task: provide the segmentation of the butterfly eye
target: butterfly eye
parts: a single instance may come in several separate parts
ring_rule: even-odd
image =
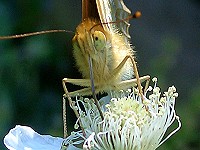
[[[93,34],[94,47],[95,47],[97,51],[99,51],[103,49],[105,47],[106,43],[106,37],[103,32],[99,31],[95,31]]]

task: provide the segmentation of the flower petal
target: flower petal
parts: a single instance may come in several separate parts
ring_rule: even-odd
[[[53,137],[49,135],[41,135],[35,132],[32,128],[25,126],[16,125],[16,127],[10,130],[8,134],[5,136],[4,141],[5,146],[10,150],[40,150],[38,149],[45,150],[60,150],[61,145],[63,141],[63,139],[58,137]]]

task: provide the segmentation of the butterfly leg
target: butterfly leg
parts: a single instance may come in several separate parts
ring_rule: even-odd
[[[90,80],[84,79],[72,79],[64,78],[62,81],[62,83],[65,93],[63,96],[63,116],[64,132],[64,138],[68,137],[67,136],[67,121],[66,116],[67,118],[66,109],[66,96],[69,102],[70,107],[72,108],[77,118],[79,118],[79,115],[78,111],[75,109],[74,108],[75,105],[71,98],[71,96],[75,96],[78,95],[79,92],[80,94],[86,92],[90,91],[90,88],[85,88],[81,90],[79,90],[72,92],[68,92],[68,90],[66,86],[66,83],[71,83],[77,85],[84,86],[88,86],[86,85],[90,86]],[[85,132],[82,126],[82,123],[80,119],[79,119],[79,123],[83,133],[84,136],[85,134]]]
[[[146,92],[149,86],[150,79],[150,75],[149,77],[146,81],[144,90],[144,94]]]
[[[123,81],[120,82],[118,86],[121,88],[119,89],[127,89],[137,85],[137,79],[135,78],[136,79],[131,79]],[[150,78],[151,77],[147,75],[145,76],[139,78],[139,79],[141,83],[145,81],[148,81]]]
[[[90,95],[93,93],[91,93],[91,89],[90,86],[91,88],[91,83],[90,79],[78,79],[64,78],[62,81],[63,86],[66,96],[67,94],[71,97],[74,97],[78,95],[83,95],[81,96]],[[86,88],[79,90],[74,91],[72,92],[68,92],[66,85],[66,83],[70,83],[76,85],[84,87],[86,87]]]
[[[137,68],[136,63],[133,57],[134,56],[128,55],[127,55],[118,66],[114,69],[113,73],[114,75],[119,73],[122,68],[127,61],[129,59],[130,59],[133,66],[134,74],[136,78],[136,81],[138,86],[139,92],[143,101],[143,98],[144,100],[143,95],[142,86],[141,85],[139,75]]]
[[[68,94],[68,98],[69,97],[73,96],[72,97],[79,95],[85,96],[83,95],[94,95],[94,93],[92,93],[91,88],[91,80],[89,79],[74,79],[64,78],[62,81],[63,86],[65,93],[66,97]],[[66,83],[70,83],[76,85],[78,85],[83,87],[85,86],[86,88],[79,90],[71,92],[68,92],[66,85]],[[98,103],[97,99],[95,99],[97,97],[95,96],[96,97],[93,96],[94,100],[95,100],[95,103],[97,106],[98,110],[101,111],[100,106],[101,105],[97,104],[96,103]],[[99,93],[100,92],[100,88],[98,86],[96,86],[92,88],[95,88],[95,93]],[[102,112],[100,112],[101,117],[103,116]]]

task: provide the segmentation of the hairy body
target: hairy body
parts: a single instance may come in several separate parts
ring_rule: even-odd
[[[68,93],[71,97],[79,94],[82,95],[91,95],[91,80],[90,69],[92,70],[93,74],[94,85],[96,93],[103,92],[117,91],[135,86],[136,84],[136,79],[132,79],[134,74],[133,67],[134,52],[130,45],[122,35],[117,30],[114,32],[105,31],[99,21],[94,19],[85,19],[76,29],[76,33],[72,41],[74,49],[73,54],[74,52],[74,57],[76,61],[76,64],[80,72],[82,73],[83,79],[73,79],[65,78],[63,79],[64,83],[64,88],[66,88],[65,83],[67,82],[85,87],[86,88]],[[91,69],[89,65],[91,59],[92,67]],[[144,80],[148,77],[145,76],[140,79]]]
[[[126,44],[122,36],[118,33],[112,33],[106,32],[98,21],[87,19],[78,26],[76,30],[76,34],[73,39],[74,55],[75,60],[76,58],[76,63],[79,70],[82,74],[83,78],[90,79],[90,74],[88,61],[90,56],[92,61],[93,67],[94,81],[95,87],[101,91],[105,91],[113,89],[119,87],[117,86],[120,81],[130,79],[133,75],[133,70],[132,65],[129,59],[119,71],[118,69],[118,73],[113,74],[113,72],[127,55],[133,56],[133,51],[130,46],[130,44]]]

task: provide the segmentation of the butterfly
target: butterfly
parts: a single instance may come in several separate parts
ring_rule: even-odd
[[[122,89],[126,89],[129,87],[135,86],[138,82],[146,80],[150,78],[149,76],[144,76],[139,79],[137,68],[134,60],[134,52],[129,41],[130,41],[129,28],[129,19],[127,19],[131,14],[130,10],[124,4],[123,0],[82,0],[82,22],[77,26],[74,38],[72,39],[72,43],[74,48],[73,52],[76,64],[84,79],[76,79],[64,78],[62,83],[64,88],[65,93],[69,96],[83,95],[92,95],[92,91],[91,88],[95,90],[95,94],[100,93],[114,91],[118,91]],[[9,36],[0,36],[0,40],[5,39],[18,38],[35,35],[56,32],[71,32],[64,30],[48,30],[50,31],[45,31]],[[68,92],[66,85],[66,83],[70,83],[84,87],[83,89],[71,92]],[[133,79],[134,75],[138,79]]]
[[[66,94],[69,97],[79,95],[92,95],[105,92],[108,93],[111,91],[118,91],[129,88],[135,86],[138,82],[146,80],[150,78],[149,76],[139,77],[135,61],[134,60],[134,52],[129,41],[130,41],[129,28],[130,24],[128,19],[124,20],[131,15],[130,10],[126,7],[122,0],[82,0],[82,21],[76,29],[76,33],[72,40],[73,48],[74,48],[73,53],[78,70],[82,73],[83,79],[76,79],[64,78],[62,83]],[[68,83],[78,85],[84,87],[83,89],[71,92],[68,92],[66,85]],[[138,78],[133,80],[134,75]],[[140,86],[140,83],[137,85]]]
[[[138,85],[139,90],[142,95],[142,89],[140,83],[151,78],[147,75],[148,76],[139,77],[135,60],[135,55],[130,43],[129,26],[130,26],[128,18],[131,14],[130,10],[124,4],[123,0],[82,0],[82,22],[77,26],[75,35],[72,40],[72,44],[74,49],[73,53],[78,70],[81,72],[83,79],[76,79],[64,78],[62,81],[63,87],[65,92],[64,96],[68,98],[71,104],[72,104],[71,96],[72,97],[79,95],[85,96],[88,95],[92,95],[96,101],[95,95],[98,93],[109,93],[113,91],[117,92],[123,89],[126,89]],[[0,37],[0,40],[3,39],[17,38],[34,35],[50,33],[55,32],[70,32],[65,30],[51,30],[47,31],[44,31],[11,36]],[[66,85],[68,83],[78,85],[84,87],[83,89],[75,91],[69,92]],[[67,103],[63,100],[63,112],[64,128],[64,132],[67,132],[66,127],[66,113],[65,104]],[[136,13],[134,17],[138,17]],[[66,138],[67,133],[64,133]],[[98,108],[98,103],[96,103],[96,104]]]
[[[100,106],[96,97],[96,93],[107,93],[118,92],[132,87],[138,85],[139,92],[142,96],[142,88],[140,82],[147,80],[151,77],[147,76],[144,76],[140,78],[137,69],[136,63],[134,59],[134,52],[129,42],[130,38],[129,31],[129,19],[127,19],[131,14],[130,10],[126,7],[122,0],[82,0],[82,22],[77,26],[75,35],[72,40],[72,44],[74,49],[73,53],[78,70],[81,72],[83,79],[76,79],[64,78],[62,81],[63,87],[65,92],[64,97],[68,98],[70,106],[74,106],[71,97],[80,95],[83,96],[88,95],[92,95],[99,112],[102,119],[104,118]],[[66,86],[67,83],[78,85],[85,88],[75,91],[69,92]],[[66,131],[66,118],[63,118],[64,122],[64,131]],[[63,116],[66,116],[65,106],[63,106]],[[78,112],[74,109],[77,118],[79,118]],[[63,104],[66,104],[65,100],[63,100]],[[133,16],[137,17],[138,13]],[[82,129],[83,133],[84,131],[83,127]],[[134,79],[133,77],[137,77]],[[79,123],[81,124],[81,120]],[[66,135],[68,134],[64,133]]]

